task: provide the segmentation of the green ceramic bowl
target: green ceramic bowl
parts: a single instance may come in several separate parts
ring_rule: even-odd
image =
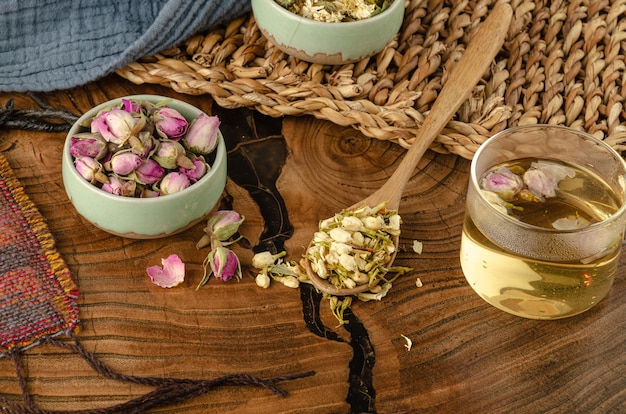
[[[371,18],[359,21],[334,23],[322,22],[302,17],[285,9],[272,0],[251,0],[252,8],[257,25],[266,38],[281,50],[290,55],[309,62],[331,65],[338,65],[357,61],[373,55],[379,52],[394,38],[403,23],[405,4],[404,0],[395,0],[387,10]]]
[[[225,186],[227,173],[227,157],[224,140],[220,132],[215,160],[206,175],[197,182],[177,193],[154,198],[136,198],[114,195],[102,190],[91,184],[79,175],[73,163],[73,158],[70,153],[70,138],[82,129],[81,124],[105,108],[120,103],[122,99],[134,99],[156,103],[170,98],[152,95],[137,95],[112,100],[95,107],[83,115],[71,128],[66,139],[62,156],[62,171],[63,181],[67,195],[79,214],[98,228],[113,234],[128,238],[143,239],[160,238],[178,233],[192,226],[209,214],[221,196]],[[188,120],[197,118],[202,111],[195,107],[179,100],[170,100],[168,105],[177,110]]]

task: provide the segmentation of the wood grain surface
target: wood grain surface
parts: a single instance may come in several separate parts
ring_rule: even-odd
[[[298,259],[319,221],[373,192],[391,175],[405,151],[395,144],[369,139],[354,130],[309,117],[271,119],[249,111],[226,110],[213,106],[209,97],[183,95],[156,85],[136,85],[112,76],[80,88],[37,95],[51,106],[79,115],[100,102],[125,95],[151,93],[182,99],[222,118],[229,154],[229,178],[223,202],[247,217],[241,231],[248,243],[235,248],[245,265],[243,281],[223,283],[213,279],[198,291],[194,289],[202,277],[202,261],[208,252],[194,248],[202,233],[202,223],[177,236],[154,240],[132,240],[109,235],[83,220],[68,201],[61,178],[61,150],[66,134],[0,129],[0,149],[46,220],[80,290],[81,329],[78,336],[85,348],[118,372],[134,375],[202,379],[243,372],[267,378],[314,370],[316,375],[279,384],[290,394],[281,398],[264,389],[247,386],[217,388],[202,396],[152,411],[160,413],[459,413],[626,413],[626,288],[624,260],[609,296],[593,309],[579,316],[551,322],[522,319],[500,311],[484,303],[465,282],[458,258],[469,162],[456,156],[427,152],[407,187],[400,208],[404,224],[397,263],[415,270],[399,279],[382,302],[355,303],[347,314],[350,323],[339,328],[324,298],[308,285],[294,290],[275,283],[267,291],[256,286],[249,264],[255,250],[286,249],[291,259]],[[30,348],[22,357],[28,387],[39,407],[52,410],[74,410],[110,406],[145,393],[151,388],[103,378],[73,353],[46,344]],[[187,278],[181,286],[165,290],[151,283],[145,269],[175,252],[187,263]],[[11,360],[0,358],[0,395],[16,401],[22,400]],[[25,94],[2,93],[0,105],[14,97],[15,108],[31,108],[37,105]],[[423,242],[423,253],[417,254],[411,248],[414,239]],[[409,351],[403,335],[413,340]]]

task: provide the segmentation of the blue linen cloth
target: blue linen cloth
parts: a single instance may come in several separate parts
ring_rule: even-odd
[[[222,25],[250,10],[249,0],[4,0],[0,0],[0,91],[30,92],[49,91],[79,86],[104,76],[144,56],[153,54],[181,43],[195,33]]]

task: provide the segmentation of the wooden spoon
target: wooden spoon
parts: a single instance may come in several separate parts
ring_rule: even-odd
[[[397,169],[383,186],[365,199],[346,209],[354,210],[362,206],[373,207],[386,201],[388,210],[397,210],[406,185],[421,158],[441,131],[465,101],[491,64],[502,46],[512,18],[512,9],[507,3],[498,3],[473,37],[459,61],[454,66],[449,77],[425,119],[414,140]],[[312,269],[309,260],[303,258],[302,262],[313,285],[319,290],[335,296],[351,295],[369,290],[372,286],[367,284],[359,285],[351,289],[345,288],[340,289],[317,275]],[[395,243],[397,248],[400,239],[396,238]],[[395,253],[391,260],[395,260]]]

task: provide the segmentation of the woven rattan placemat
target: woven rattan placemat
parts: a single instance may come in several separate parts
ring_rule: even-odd
[[[471,1],[407,0],[404,24],[395,40],[376,56],[345,66],[327,66],[312,64],[289,57],[267,41],[257,27],[252,13],[231,22],[228,26],[192,37],[181,46],[154,56],[148,56],[118,71],[119,75],[135,83],[162,84],[184,94],[209,94],[218,105],[226,108],[249,107],[273,117],[306,114],[358,129],[368,137],[394,141],[405,147],[412,142],[412,137],[446,80],[448,72],[463,52],[468,41],[494,5],[496,0]],[[504,46],[483,82],[438,137],[433,149],[471,158],[480,143],[497,131],[520,124],[553,123],[584,130],[605,141],[619,151],[625,150],[626,134],[624,100],[626,93],[626,0],[550,1],[513,0],[514,18]]]

